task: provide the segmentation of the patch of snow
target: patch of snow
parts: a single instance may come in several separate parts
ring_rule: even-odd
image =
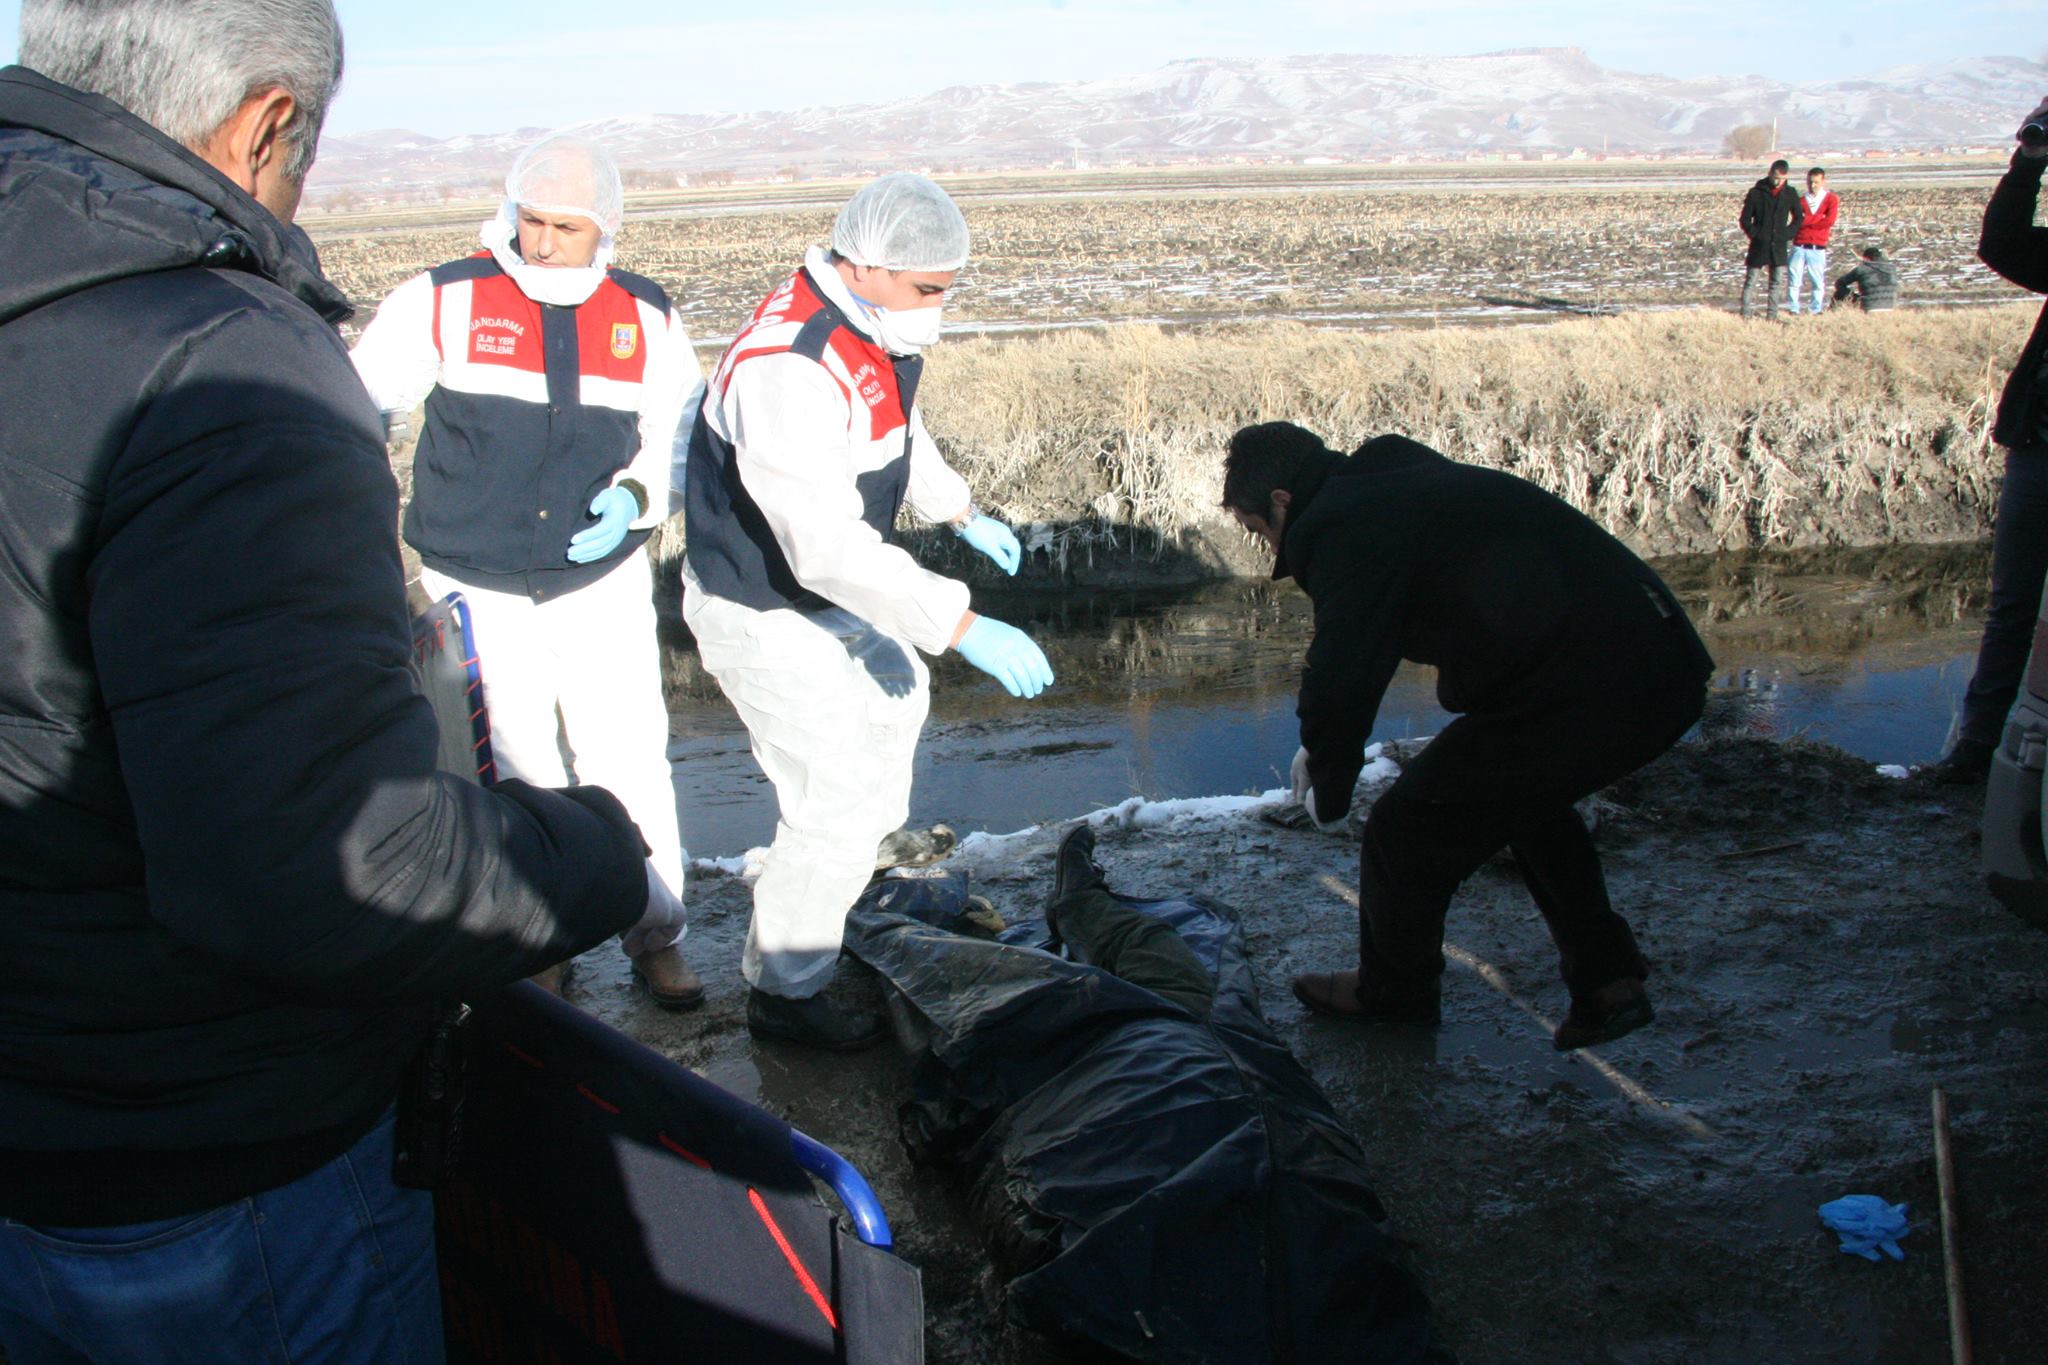
[[[754,847],[737,856],[721,857],[700,857],[691,860],[691,867],[700,873],[735,877],[753,880],[760,875],[768,850],[764,847]]]
[[[1875,768],[1877,775],[1890,778],[1901,779],[1907,778],[1910,774],[1909,769],[1905,766],[1894,764],[1882,764]]]

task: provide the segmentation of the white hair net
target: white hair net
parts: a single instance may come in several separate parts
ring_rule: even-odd
[[[549,136],[522,152],[504,182],[508,202],[543,212],[578,215],[594,220],[607,237],[616,233],[622,221],[624,196],[620,175],[611,157],[596,144],[569,136]]]
[[[841,210],[833,227],[832,250],[855,264],[886,269],[941,272],[960,269],[969,255],[969,231],[963,216],[944,190],[925,176],[901,171],[880,177],[859,190]]]

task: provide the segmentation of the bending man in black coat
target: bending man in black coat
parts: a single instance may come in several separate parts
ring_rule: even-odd
[[[1368,814],[1360,859],[1361,948],[1359,969],[1302,975],[1293,984],[1298,999],[1324,1013],[1366,1020],[1433,1023],[1437,1020],[1445,913],[1460,882],[1504,845],[1510,848],[1557,944],[1573,1007],[1554,1040],[1561,1050],[1618,1037],[1653,1017],[1643,983],[1648,969],[1626,922],[1611,909],[1598,856],[1573,803],[1660,755],[1699,719],[1712,661],[1661,579],[1615,539],[1558,498],[1508,474],[1460,465],[1403,436],[1378,436],[1347,459],[1292,423],[1270,423],[1239,430],[1226,455],[1223,504],[1240,523],[1275,549],[1275,578],[1295,577],[1315,605],[1315,628],[1299,696],[1302,750],[1295,760],[1295,787],[1319,825],[1330,826],[1346,815],[1377,709],[1402,658],[1437,666],[1441,704],[1460,715],[1409,765]]]

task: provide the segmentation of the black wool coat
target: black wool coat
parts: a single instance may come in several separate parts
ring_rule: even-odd
[[[1774,194],[1768,178],[1757,181],[1746,194],[1739,220],[1741,228],[1750,241],[1745,264],[1750,268],[1769,266],[1787,267],[1794,237],[1802,224],[1805,214],[1803,199],[1787,180]]]
[[[1274,577],[1294,577],[1313,602],[1315,623],[1297,706],[1319,814],[1327,819],[1347,809],[1377,712],[1396,667],[1404,658],[1437,667],[1439,700],[1447,710],[1464,713],[1495,742],[1463,746],[1476,760],[1432,765],[1423,800],[1490,800],[1579,784],[1579,775],[1558,766],[1549,718],[1562,728],[1583,724],[1588,710],[1623,718],[1638,710],[1661,710],[1676,689],[1697,694],[1713,667],[1710,657],[1661,579],[1625,546],[1567,503],[1511,474],[1459,464],[1412,440],[1389,434],[1303,470],[1291,490]]]

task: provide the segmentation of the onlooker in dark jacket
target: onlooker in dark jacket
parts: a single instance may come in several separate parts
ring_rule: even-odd
[[[1880,248],[1870,246],[1859,250],[1860,264],[1838,278],[1834,287],[1833,297],[1837,304],[1849,299],[1866,312],[1891,310],[1897,306],[1899,287],[1897,265],[1883,255]]]
[[[1766,275],[1766,307],[1768,319],[1776,320],[1779,300],[1785,288],[1780,284],[1781,273],[1787,271],[1793,242],[1804,220],[1804,205],[1799,194],[1786,186],[1790,165],[1783,159],[1773,162],[1766,177],[1759,180],[1746,194],[1738,222],[1749,242],[1740,308],[1743,318],[1752,316],[1752,297],[1759,271]]]
[[[2003,389],[1993,428],[1993,439],[2007,450],[1994,527],[1991,596],[1976,666],[1965,696],[1956,740],[1935,771],[1940,779],[1960,784],[1983,781],[2024,672],[2048,566],[2048,307],[2044,310]],[[2021,146],[1987,204],[1979,247],[1980,259],[2001,276],[2033,292],[2048,293],[2048,229],[2033,225],[2048,148]],[[2047,100],[2026,119],[2028,123],[2048,117]]]
[[[1460,882],[1503,846],[1510,847],[1557,944],[1573,1007],[1554,1040],[1562,1050],[1618,1036],[1649,1020],[1645,964],[1627,923],[1611,908],[1597,853],[1573,803],[1658,756],[1699,719],[1712,660],[1658,576],[1604,530],[1557,498],[1507,473],[1464,466],[1401,436],[1380,436],[1343,458],[1299,426],[1271,422],[1237,432],[1225,463],[1224,507],[1276,550],[1275,577],[1294,576],[1315,605],[1315,629],[1298,698],[1302,748],[1294,763],[1294,784],[1312,819],[1326,827],[1346,815],[1381,699],[1401,659],[1435,665],[1441,704],[1460,715],[1408,765],[1365,820],[1360,872],[1361,944],[1359,968],[1298,977],[1293,989],[1310,1008],[1352,1018],[1428,1022],[1437,1018],[1445,911]]]
[[[12,1360],[435,1360],[441,1353],[430,1196],[394,1185],[392,1100],[438,1000],[511,981],[632,925],[649,901],[638,835],[617,802],[596,788],[570,797],[509,783],[488,791],[435,773],[437,723],[407,674],[411,647],[396,533],[397,496],[377,419],[333,327],[349,310],[290,221],[341,64],[340,33],[329,0],[217,0],[203,7],[124,0],[26,0],[18,66],[0,71],[0,590],[0,1224],[0,1347]]]

